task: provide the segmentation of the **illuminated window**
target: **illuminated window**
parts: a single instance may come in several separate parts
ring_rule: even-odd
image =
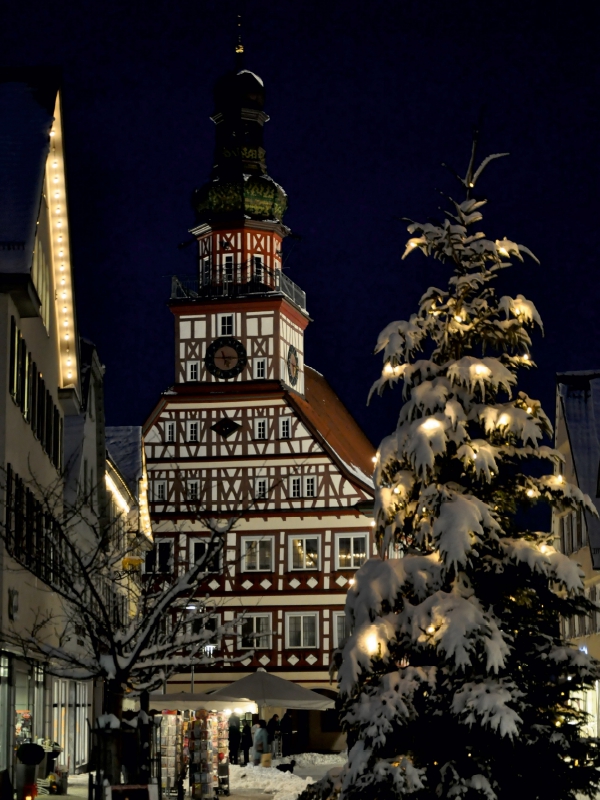
[[[306,536],[304,537],[295,537],[290,539],[290,568],[293,570],[315,570],[319,569],[319,538]]]
[[[317,617],[316,613],[308,613],[306,614],[287,614],[286,618],[287,648],[317,648]]]
[[[246,537],[242,539],[242,572],[273,571],[273,541],[272,537],[258,537],[248,538]]]
[[[361,566],[367,558],[367,546],[368,538],[365,533],[357,534],[344,534],[336,535],[336,569],[355,569]]]

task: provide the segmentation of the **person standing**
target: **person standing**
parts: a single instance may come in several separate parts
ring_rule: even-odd
[[[279,727],[282,739],[282,757],[286,757],[292,754],[292,717],[290,711],[287,710],[282,719]]]
[[[269,721],[267,725],[268,741],[270,750],[275,756],[275,741],[276,735],[279,731],[280,727],[279,718],[279,714],[274,714]]]
[[[229,759],[231,764],[237,765],[241,738],[240,723],[240,719],[234,711],[229,718]]]
[[[262,756],[269,751],[267,725],[264,719],[259,719],[259,727],[254,736],[254,749],[253,747],[254,765],[256,766],[260,765]]]
[[[253,744],[252,732],[248,721],[245,721],[243,727],[241,735],[241,749],[243,753],[244,757],[244,766],[248,765],[250,760],[249,756],[249,752]]]

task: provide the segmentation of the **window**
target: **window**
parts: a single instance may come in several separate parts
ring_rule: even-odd
[[[191,559],[193,565],[203,562],[203,571],[218,573],[220,572],[220,553],[218,552],[214,553],[210,560],[205,560],[209,544],[209,540],[193,540],[191,543]]]
[[[290,487],[289,492],[291,498],[300,498],[302,495],[302,478],[299,476],[294,476],[290,478]]]
[[[267,440],[267,423],[266,419],[255,419],[254,425],[255,433],[255,439],[262,440]]]
[[[270,537],[266,538],[244,538],[242,541],[242,571],[246,572],[255,571],[267,571],[271,572],[273,569],[273,539]]]
[[[317,618],[315,613],[310,613],[306,614],[288,614],[286,618],[287,624],[287,648],[313,648],[317,647]]]
[[[291,547],[291,570],[315,570],[319,568],[319,539],[316,537],[306,537],[295,537],[290,539]]]
[[[211,265],[210,258],[206,257],[203,260],[203,281],[204,285],[209,285],[211,281]]]
[[[234,314],[219,314],[218,317],[218,328],[220,336],[229,336],[234,335]]]
[[[284,417],[280,419],[280,439],[287,439],[291,438],[291,417]]]
[[[219,615],[212,613],[215,609],[200,607],[197,612],[194,609],[194,614],[198,614],[196,618],[192,620],[192,633],[197,634],[206,631],[214,633],[208,640],[209,643],[204,646],[204,653],[209,656],[212,656],[219,645],[218,630],[220,624]]]
[[[350,634],[345,612],[333,612],[333,618],[332,622],[333,630],[333,642],[334,648],[343,648]]]
[[[199,364],[196,360],[192,362],[188,362],[188,366],[187,374],[188,372],[187,381],[197,382],[199,379]]]
[[[167,422],[165,429],[165,437],[167,442],[175,442],[175,422]]]
[[[271,649],[271,618],[269,614],[263,615],[250,615],[243,618],[241,622],[241,648],[267,649]]]
[[[311,498],[316,496],[316,476],[306,476],[304,479],[304,497]]]
[[[187,435],[188,442],[199,442],[199,421],[188,421],[188,437]]]
[[[163,480],[159,481],[154,481],[154,501],[165,501],[166,497],[166,481]]]
[[[254,279],[258,282],[263,282],[263,267],[262,256],[254,256]]]
[[[258,359],[254,359],[254,379],[266,379],[266,358],[260,358]]]
[[[167,541],[159,541],[152,550],[148,551],[146,555],[145,568],[145,573],[168,573],[172,572],[171,542]]]
[[[197,501],[199,498],[199,480],[187,480],[187,499],[190,500]]]
[[[367,535],[363,533],[361,534],[342,534],[336,536],[336,569],[355,569],[361,566],[365,561],[367,557]]]
[[[233,255],[225,255],[224,272],[223,276],[225,282],[233,282],[234,276],[234,270]]]
[[[268,490],[267,483],[267,478],[261,478],[256,478],[255,485],[255,499],[266,499]]]

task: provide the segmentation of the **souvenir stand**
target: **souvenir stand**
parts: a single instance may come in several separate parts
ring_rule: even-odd
[[[163,710],[161,715],[160,734],[159,740],[160,744],[160,767],[161,787],[164,794],[177,794],[177,784],[183,772],[184,766],[183,737],[183,716],[176,711]]]
[[[197,709],[194,718],[187,723],[186,740],[189,751],[189,771],[191,792],[193,800],[205,800],[217,794],[229,795],[229,763],[228,718],[226,714]]]

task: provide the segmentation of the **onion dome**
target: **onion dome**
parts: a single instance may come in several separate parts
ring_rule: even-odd
[[[249,70],[239,69],[224,76],[217,81],[214,93],[215,111],[211,118],[216,126],[216,138],[214,162],[210,181],[194,192],[192,199],[198,222],[215,222],[231,220],[242,217],[266,221],[281,221],[287,207],[287,194],[267,173],[263,138],[264,124],[269,118],[263,110],[265,98],[265,89],[262,79]]]

